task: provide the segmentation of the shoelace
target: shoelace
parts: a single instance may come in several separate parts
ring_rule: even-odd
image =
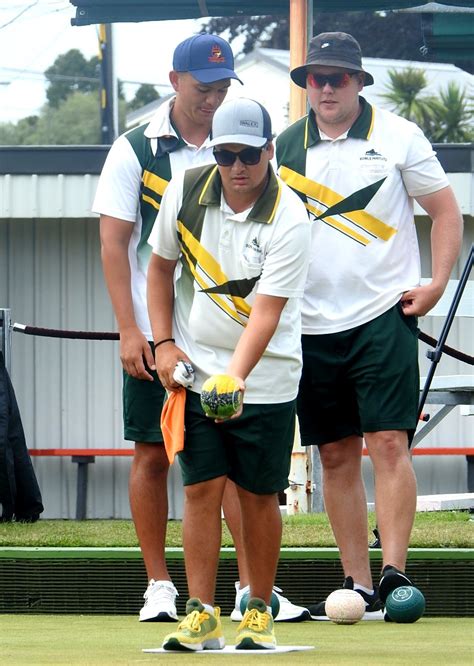
[[[252,609],[247,611],[239,627],[239,628],[247,628],[258,631],[266,630],[268,625],[269,617],[268,612],[262,613],[256,609]]]
[[[186,616],[181,622],[178,627],[178,630],[184,629],[188,629],[195,633],[199,633],[201,628],[201,624],[210,617],[208,612],[204,611],[200,612],[199,610],[195,610]]]
[[[274,586],[273,589],[273,591],[279,599],[284,601],[288,601],[288,599],[281,594],[282,590],[282,589],[276,586]]]
[[[155,595],[160,594],[165,597],[169,600],[174,602],[175,596],[178,596],[177,592],[169,587],[162,584],[155,584],[151,588],[147,589],[143,596],[145,600],[148,600]]]

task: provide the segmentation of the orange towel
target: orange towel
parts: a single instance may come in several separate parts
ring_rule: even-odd
[[[166,454],[171,465],[174,461],[175,455],[184,449],[184,422],[186,395],[186,388],[181,388],[177,391],[169,393],[162,410],[161,419],[161,428],[163,436]]]

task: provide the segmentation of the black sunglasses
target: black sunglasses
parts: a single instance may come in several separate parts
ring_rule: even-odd
[[[333,88],[343,88],[348,85],[351,77],[358,75],[358,72],[346,72],[331,74],[318,74],[309,72],[307,76],[307,80],[310,86],[317,89],[322,89],[327,83]]]
[[[258,164],[260,161],[262,152],[266,147],[266,145],[260,148],[247,147],[239,152],[235,152],[224,149],[218,149],[214,148],[213,153],[216,161],[219,166],[226,166],[224,167],[232,166],[238,157],[242,164],[250,166]]]

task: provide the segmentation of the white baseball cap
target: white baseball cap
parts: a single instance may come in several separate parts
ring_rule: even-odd
[[[262,147],[273,138],[270,117],[266,109],[259,103],[254,100],[246,98],[238,98],[228,101],[221,105],[214,114],[213,120],[210,147],[228,143],[240,144],[255,147]]]

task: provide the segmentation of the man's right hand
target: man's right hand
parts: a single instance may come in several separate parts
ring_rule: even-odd
[[[146,366],[154,370],[155,368],[155,361],[149,343],[141,331],[136,327],[120,331],[120,357],[124,369],[129,375],[138,379],[149,381],[153,381],[152,375],[147,371]]]

